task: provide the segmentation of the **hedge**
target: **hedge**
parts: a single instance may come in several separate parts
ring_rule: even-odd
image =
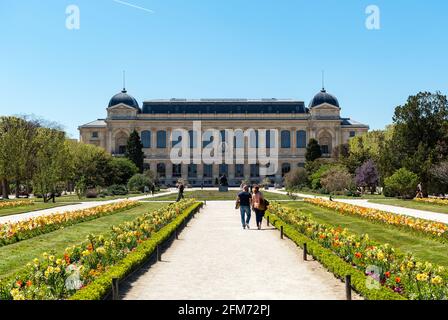
[[[378,289],[370,289],[366,286],[367,278],[361,271],[356,269],[348,263],[339,257],[330,250],[321,246],[319,243],[307,237],[301,233],[291,225],[286,223],[277,216],[267,211],[265,218],[269,217],[274,226],[279,229],[283,226],[284,234],[286,236],[303,249],[303,244],[306,243],[308,253],[314,257],[319,262],[329,271],[333,273],[337,278],[344,279],[346,275],[351,275],[352,286],[354,290],[366,299],[371,300],[407,300],[406,298],[386,287],[381,287]]]
[[[150,238],[137,246],[136,250],[127,255],[123,260],[116,265],[112,267],[88,285],[80,290],[70,297],[70,300],[99,300],[103,299],[109,294],[112,284],[112,279],[117,278],[121,280],[125,279],[128,275],[137,269],[146,262],[155,251],[158,245],[162,243],[169,238],[172,234],[182,223],[203,206],[203,202],[198,202],[188,208],[180,215]]]

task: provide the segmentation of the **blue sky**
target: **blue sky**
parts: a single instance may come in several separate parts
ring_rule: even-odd
[[[123,69],[127,74],[127,90],[139,101],[156,98],[296,98],[308,102],[321,88],[321,70],[325,69],[326,89],[338,97],[343,115],[368,124],[375,130],[391,123],[394,107],[405,102],[408,96],[422,90],[447,92],[448,76],[448,18],[448,2],[441,0],[416,1],[402,0],[387,1],[335,0],[129,0],[124,1],[155,11],[151,13],[108,0],[0,0],[1,49],[0,54],[0,114],[32,114],[61,123],[72,137],[78,138],[77,126],[105,116],[107,104],[111,96],[121,90]],[[367,30],[365,8],[373,3],[381,9],[381,30]],[[65,27],[66,7],[75,3],[80,9],[80,30],[69,30]]]

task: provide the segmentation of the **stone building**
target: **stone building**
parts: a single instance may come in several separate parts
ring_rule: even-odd
[[[252,100],[248,99],[205,99],[195,100],[177,99],[144,101],[142,107],[124,88],[122,91],[111,98],[107,108],[107,117],[86,124],[79,127],[81,141],[102,147],[115,156],[124,156],[127,140],[133,129],[139,133],[143,144],[145,156],[145,166],[157,173],[162,185],[174,185],[179,178],[187,179],[191,185],[197,186],[202,184],[206,186],[215,185],[217,178],[225,174],[228,178],[230,185],[239,185],[243,179],[259,183],[260,178],[260,164],[241,163],[227,164],[173,164],[170,159],[171,148],[179,141],[174,132],[179,129],[192,130],[194,121],[200,121],[203,131],[210,129],[220,130],[233,129],[246,130],[276,129],[278,133],[278,171],[270,177],[272,182],[281,183],[283,176],[295,167],[304,166],[306,146],[311,137],[319,142],[324,157],[330,158],[334,147],[348,142],[350,138],[368,131],[369,126],[341,116],[341,109],[337,98],[323,90],[317,93],[306,108],[304,101],[271,99]],[[226,138],[224,133],[220,141],[225,142]]]

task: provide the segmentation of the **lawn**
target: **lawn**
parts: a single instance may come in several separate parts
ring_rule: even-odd
[[[358,197],[353,197],[342,195],[333,195],[332,197],[336,199],[387,199],[384,195],[380,194],[363,194],[362,196]],[[313,192],[308,190],[309,191],[294,191],[294,193],[296,193],[314,196],[323,197],[327,197],[327,198],[331,195],[327,194],[322,194],[317,192]]]
[[[435,204],[428,203],[424,203],[411,200],[404,200],[392,198],[390,199],[381,199],[369,200],[369,202],[380,204],[390,205],[408,208],[420,210],[431,211],[431,212],[442,213],[448,214],[448,206],[439,205]]]
[[[214,200],[236,200],[237,194],[240,191],[234,190],[229,190],[229,192],[221,192],[214,190],[199,190],[197,191],[186,191],[184,194],[186,198],[194,198],[200,201],[207,200],[213,201]],[[273,193],[265,191],[262,191],[265,196],[267,200],[292,200],[289,196],[281,194]],[[158,197],[147,200],[149,201],[153,200],[156,201],[175,201],[177,198],[177,192],[172,194]]]
[[[165,205],[162,203],[142,203],[140,206],[108,216],[81,223],[59,230],[6,246],[0,247],[0,278],[3,278],[16,272],[33,259],[40,256],[45,252],[51,252],[52,250],[57,254],[62,254],[66,247],[77,244],[84,241],[89,234],[105,234],[109,232],[111,226],[132,220],[145,212],[157,209]]]
[[[5,216],[13,215],[17,214],[21,214],[29,212],[47,209],[51,208],[64,206],[72,204],[76,204],[76,202],[58,203],[51,203],[35,202],[34,205],[30,205],[22,206],[18,207],[6,208],[0,210],[0,217]]]
[[[60,197],[56,197],[56,203],[77,202],[84,202],[103,201],[121,199],[129,198],[130,197],[142,196],[145,194],[140,193],[136,194],[132,194],[124,195],[110,196],[94,198],[85,198],[79,199],[78,196],[74,195],[64,195]],[[36,202],[43,203],[43,199],[41,198],[33,198]]]
[[[329,224],[335,226],[340,226],[360,235],[367,233],[371,239],[383,243],[388,243],[392,246],[404,252],[411,252],[417,257],[423,260],[432,262],[444,266],[448,266],[448,245],[422,237],[417,236],[409,232],[403,231],[395,228],[373,223],[357,217],[341,215],[333,211],[302,202],[289,202],[283,204],[290,207],[299,209],[303,212],[311,215],[316,222]]]

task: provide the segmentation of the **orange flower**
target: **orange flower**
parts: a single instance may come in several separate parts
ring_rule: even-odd
[[[20,280],[19,279],[16,283],[16,284],[19,288],[22,287],[23,282]]]
[[[91,252],[93,251],[93,246],[90,242],[87,247],[87,250]]]
[[[362,253],[358,252],[356,252],[355,255],[355,257],[359,259],[360,258],[362,257]]]
[[[26,283],[26,286],[29,287],[33,284],[32,283],[29,279]]]
[[[396,283],[401,283],[401,278],[400,277],[396,277],[395,280]]]
[[[68,254],[64,254],[64,259],[68,265],[69,263],[70,265],[70,258]]]
[[[388,278],[390,278],[391,274],[388,270],[386,273],[385,271],[385,276]]]

